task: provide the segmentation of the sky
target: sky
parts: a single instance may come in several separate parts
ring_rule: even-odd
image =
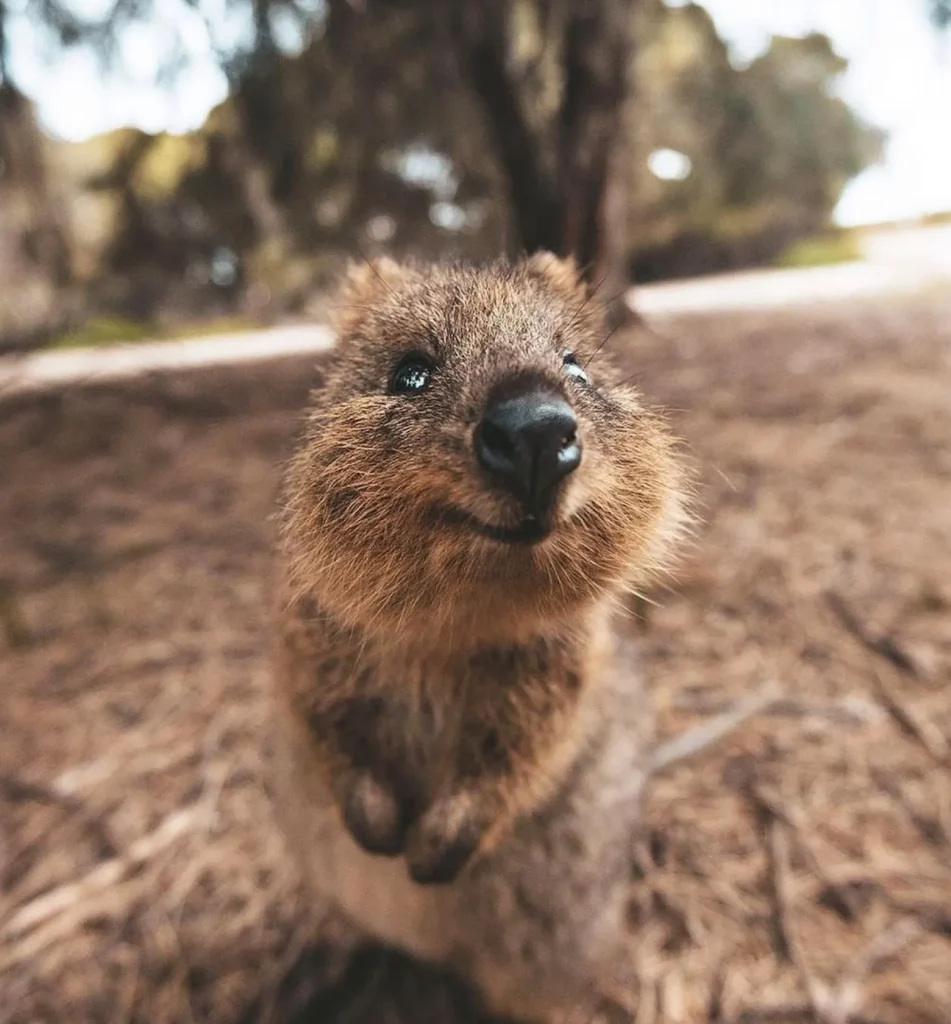
[[[939,37],[926,18],[926,0],[702,0],[738,64],[753,58],[765,48],[771,34],[801,35],[814,30],[825,32],[851,65],[839,84],[839,92],[863,117],[890,133],[884,161],[849,184],[835,213],[840,225],[871,223],[951,210],[951,35]],[[36,101],[41,122],[53,135],[75,141],[125,124],[153,131],[183,132],[199,127],[212,107],[226,96],[227,84],[213,57],[213,47],[241,36],[244,26],[226,15],[226,0],[208,0],[203,6],[215,31],[213,41],[203,19],[180,0],[156,0],[156,23],[128,29],[122,43],[123,76],[104,81],[92,53],[79,49],[50,63],[44,57],[42,36],[24,17],[14,21],[9,37],[12,75],[22,89]],[[156,87],[155,74],[171,45],[173,26],[187,47],[188,66],[171,87]],[[76,8],[94,15],[111,0],[76,0]],[[324,0],[311,0],[317,10]]]

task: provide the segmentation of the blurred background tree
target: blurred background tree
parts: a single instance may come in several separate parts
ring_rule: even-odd
[[[946,29],[951,27],[951,0],[930,0],[932,18],[936,25],[941,29]]]
[[[61,298],[71,285],[71,268],[67,211],[57,195],[50,168],[49,147],[36,121],[32,106],[3,73],[3,63],[0,59],[0,277],[3,293],[0,297],[0,347],[30,340],[35,334],[66,323],[68,313]],[[4,39],[0,33],[0,54]]]
[[[306,0],[187,0],[205,22],[230,93],[196,132],[177,136],[122,129],[77,144],[47,140],[7,72],[9,0],[0,0],[0,264],[6,279],[24,281],[20,311],[0,315],[0,337],[7,343],[61,330],[63,317],[118,316],[141,323],[227,317],[260,320],[292,313],[318,314],[322,290],[344,254],[384,247],[396,253],[487,255],[544,246],[575,257],[608,298],[621,292],[626,282],[769,262],[799,240],[826,229],[845,184],[880,156],[883,139],[833,92],[845,65],[825,36],[774,39],[767,52],[747,66],[735,66],[707,11],[696,5],[669,8],[660,0]],[[21,9],[50,31],[53,56],[67,47],[92,47],[108,68],[124,27],[151,19],[154,0],[114,0],[100,18],[80,16],[68,0],[22,0]],[[160,73],[170,79],[188,60],[180,47]],[[948,20],[949,0],[928,0],[937,24]],[[225,30],[222,10],[241,30]]]
[[[766,53],[744,68],[735,69],[707,11],[694,4],[670,10],[655,0],[653,14],[642,32],[638,102],[632,127],[637,153],[671,153],[670,169],[659,177],[649,161],[640,160],[631,198],[635,211],[629,250],[635,279],[646,280],[756,264],[776,258],[792,242],[825,229],[847,182],[880,157],[883,135],[861,121],[832,90],[847,66],[824,35],[773,39]],[[679,167],[672,154],[681,154]]]

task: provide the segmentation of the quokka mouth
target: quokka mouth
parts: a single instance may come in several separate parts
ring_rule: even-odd
[[[551,535],[556,525],[551,515],[540,518],[528,514],[516,526],[503,526],[485,522],[465,511],[456,507],[446,507],[438,510],[438,514],[443,521],[464,527],[479,536],[498,543],[519,546],[533,546],[539,544]]]

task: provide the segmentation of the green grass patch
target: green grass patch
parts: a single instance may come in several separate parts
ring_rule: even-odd
[[[90,318],[81,325],[49,339],[45,347],[53,349],[67,349],[108,346],[132,342],[145,341],[153,336],[154,328],[148,324],[116,316],[100,316]]]
[[[838,264],[862,259],[863,253],[859,243],[855,236],[849,232],[838,232],[813,236],[799,240],[791,244],[774,262],[775,266],[786,268],[799,268]]]
[[[172,342],[189,338],[234,333],[258,328],[263,325],[239,318],[224,317],[172,325],[163,325],[116,316],[95,316],[88,319],[80,325],[61,334],[51,337],[44,347],[57,350],[83,348],[97,348],[146,342]]]

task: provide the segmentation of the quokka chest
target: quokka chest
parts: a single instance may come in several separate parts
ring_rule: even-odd
[[[315,695],[319,698],[308,710],[309,726],[316,732],[332,730],[338,744],[357,767],[426,799],[441,780],[486,774],[504,775],[521,752],[521,721],[570,711],[583,687],[584,671],[580,660],[562,643],[541,639],[529,645],[482,650],[455,662],[430,665],[383,658],[337,661],[325,678],[320,678],[320,666],[316,666]]]

